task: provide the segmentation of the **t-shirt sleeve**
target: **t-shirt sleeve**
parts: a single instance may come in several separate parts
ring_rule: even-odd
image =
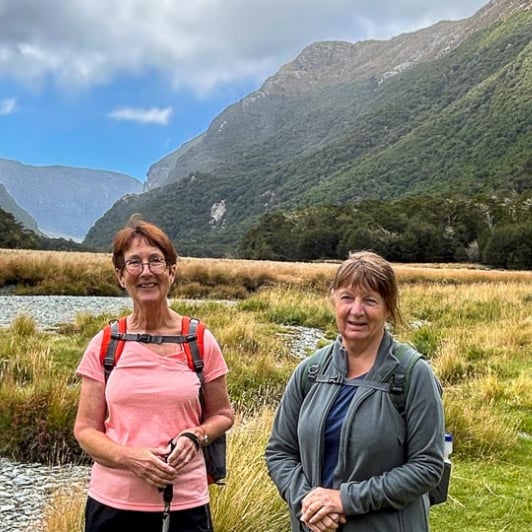
[[[223,375],[227,374],[229,371],[220,347],[214,335],[207,329],[205,329],[204,336],[204,370],[203,370],[205,382],[210,382]]]
[[[100,382],[104,382],[104,369],[102,364],[100,361],[100,350],[103,338],[103,331],[101,331],[92,338],[87,347],[76,370],[76,374],[83,377],[88,377]]]

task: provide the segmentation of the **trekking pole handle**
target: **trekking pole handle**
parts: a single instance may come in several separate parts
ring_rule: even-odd
[[[163,488],[158,488],[159,492],[163,492],[163,498],[164,502],[169,503],[170,503],[173,497],[173,484],[168,484]],[[169,456],[176,446],[176,443],[172,441],[171,439],[169,443],[170,447],[170,453],[167,453],[169,454],[163,456],[163,458],[166,462]]]

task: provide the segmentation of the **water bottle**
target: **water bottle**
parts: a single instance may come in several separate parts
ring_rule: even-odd
[[[452,454],[453,450],[453,438],[452,434],[448,433],[445,433],[445,438],[444,457],[444,461],[446,462],[450,462],[450,455]]]

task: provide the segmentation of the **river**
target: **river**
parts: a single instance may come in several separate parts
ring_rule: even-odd
[[[50,295],[44,296],[33,296],[1,295],[0,300],[0,326],[9,326],[13,319],[22,314],[32,317],[40,328],[51,328],[61,323],[66,323],[74,321],[77,314],[84,312],[96,315],[104,312],[108,312],[114,315],[119,313],[124,309],[132,308],[132,303],[130,297],[67,296]]]

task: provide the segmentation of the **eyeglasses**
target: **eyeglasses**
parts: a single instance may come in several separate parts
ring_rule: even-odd
[[[126,261],[124,266],[127,272],[132,275],[140,275],[143,271],[146,264],[151,273],[156,274],[160,274],[164,272],[167,266],[167,262],[162,258],[158,258],[156,257],[151,259],[147,262],[143,262],[138,259],[131,259]]]

